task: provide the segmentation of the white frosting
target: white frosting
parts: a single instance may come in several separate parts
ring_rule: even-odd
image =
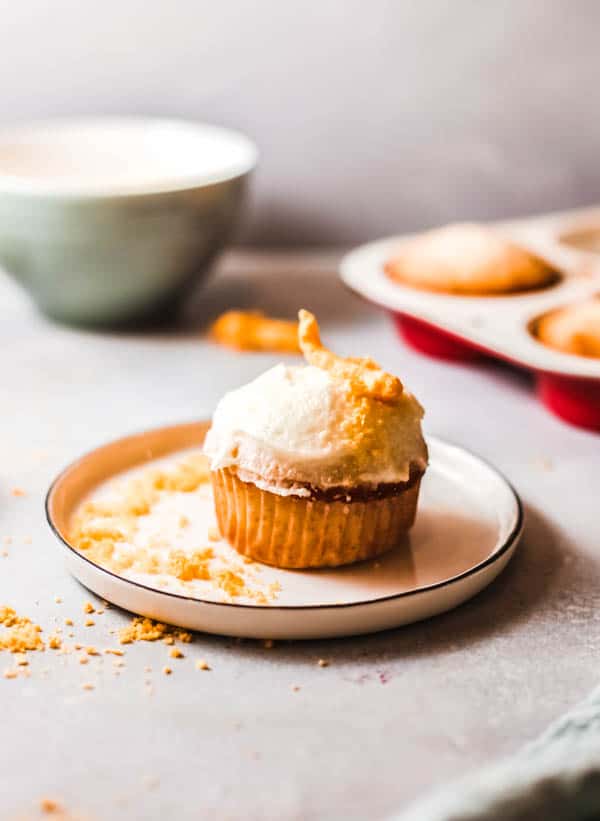
[[[426,468],[427,452],[420,426],[423,410],[415,398],[405,391],[398,403],[390,404],[364,398],[360,403],[360,421],[355,424],[358,400],[350,394],[345,383],[334,379],[325,371],[312,366],[290,367],[280,364],[246,385],[225,395],[217,406],[203,449],[211,461],[211,469],[234,467],[241,479],[281,494],[307,495],[309,491],[298,484],[307,483],[319,489],[403,482],[408,479],[411,465],[421,470]]]

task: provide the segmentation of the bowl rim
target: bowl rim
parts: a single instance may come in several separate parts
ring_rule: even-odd
[[[238,130],[193,119],[136,115],[98,116],[65,116],[21,121],[12,125],[0,127],[0,149],[5,142],[20,140],[48,131],[57,130],[109,128],[125,128],[145,126],[163,128],[172,132],[197,132],[199,136],[207,133],[228,141],[242,156],[236,160],[216,167],[214,171],[193,171],[172,175],[146,183],[105,181],[97,182],[71,180],[54,177],[24,176],[0,171],[0,194],[14,194],[46,198],[103,199],[171,193],[210,186],[245,176],[255,168],[259,155],[257,146],[250,138]]]

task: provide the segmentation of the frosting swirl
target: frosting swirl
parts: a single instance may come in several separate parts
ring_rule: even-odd
[[[345,380],[337,378],[328,371],[314,365],[291,367],[281,364],[272,368],[248,384],[225,395],[218,404],[203,448],[211,461],[211,469],[234,468],[241,479],[280,494],[310,495],[304,484],[324,490],[334,487],[376,486],[408,481],[412,470],[424,471],[427,463],[427,452],[420,426],[423,410],[417,400],[404,389],[391,403],[353,392]]]

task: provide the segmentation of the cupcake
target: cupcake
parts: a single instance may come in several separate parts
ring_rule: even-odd
[[[562,352],[587,357],[600,358],[600,298],[596,297],[581,303],[573,304],[551,312],[540,318],[536,323],[535,332],[537,337],[543,344]]]
[[[484,226],[475,224],[453,224],[421,234],[407,241],[384,266],[385,272],[392,280],[417,289],[463,295],[498,295],[541,288],[554,283],[559,276],[547,263],[528,251],[514,244],[495,231]]]
[[[209,458],[217,520],[221,534],[238,552],[255,560],[280,567],[297,568],[336,566],[372,558],[397,546],[414,522],[421,478],[427,466],[427,449],[421,433],[422,407],[397,378],[383,371],[370,359],[342,359],[321,346],[317,322],[311,313],[300,311],[299,342],[308,364],[294,367],[279,364],[246,385],[225,395],[217,406],[203,449]]]

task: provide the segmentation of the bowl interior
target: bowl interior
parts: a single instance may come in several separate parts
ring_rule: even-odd
[[[225,128],[191,122],[149,118],[97,118],[89,119],[45,121],[0,132],[0,190],[68,194],[106,194],[155,192],[207,185],[240,176],[251,170],[256,162],[257,153],[254,144],[242,134]]]

